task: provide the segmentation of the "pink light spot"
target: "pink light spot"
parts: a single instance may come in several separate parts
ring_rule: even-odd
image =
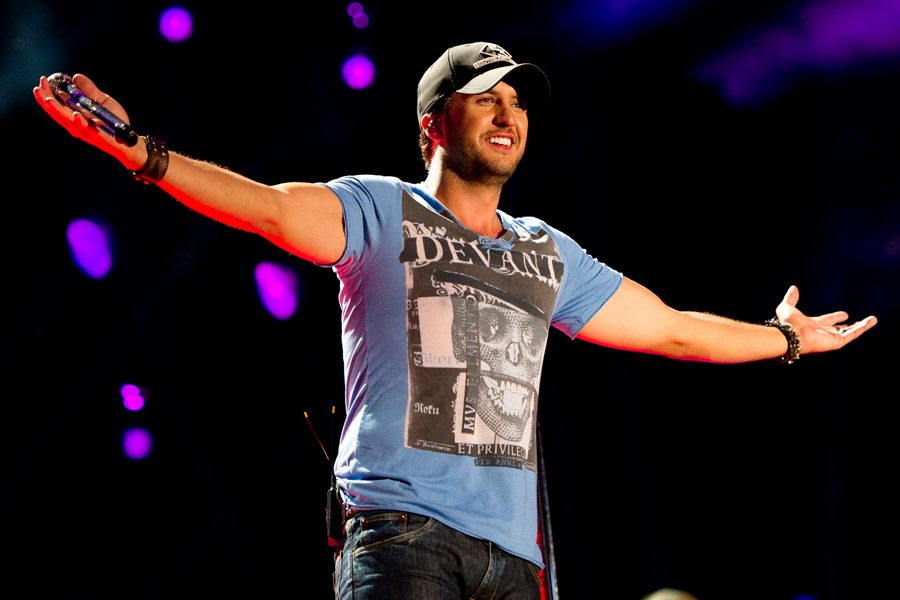
[[[152,449],[153,441],[150,432],[143,428],[139,427],[133,427],[124,431],[122,437],[122,444],[123,452],[128,459],[135,460],[143,460],[149,455]]]
[[[191,37],[193,29],[193,20],[191,14],[185,9],[181,7],[174,7],[164,10],[161,14],[159,20],[159,30],[162,36],[167,40],[174,43],[185,41]]]

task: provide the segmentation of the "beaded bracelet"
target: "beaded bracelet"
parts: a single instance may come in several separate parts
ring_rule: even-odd
[[[141,169],[136,171],[131,171],[132,176],[138,181],[141,181],[146,184],[157,183],[163,179],[168,168],[169,162],[169,156],[167,147],[164,141],[158,139],[151,135],[144,135],[148,156],[147,161]]]
[[[788,347],[784,355],[777,359],[784,364],[792,364],[799,359],[801,349],[801,345],[799,337],[791,325],[776,318],[765,321],[764,325],[777,328],[783,333],[788,343]]]

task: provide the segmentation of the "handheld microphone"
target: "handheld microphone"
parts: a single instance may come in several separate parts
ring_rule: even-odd
[[[81,109],[89,113],[104,123],[100,128],[120,142],[132,147],[137,143],[138,135],[129,125],[98,103],[86,96],[80,88],[75,84],[69,75],[62,73],[54,73],[48,77],[48,81],[54,94],[60,101],[74,109]]]

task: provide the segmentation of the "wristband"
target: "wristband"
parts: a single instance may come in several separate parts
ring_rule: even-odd
[[[130,172],[136,180],[146,184],[157,183],[163,179],[168,168],[169,160],[168,150],[165,142],[150,135],[143,136],[145,141],[148,155],[147,160],[143,167],[139,170]]]
[[[776,318],[773,318],[766,321],[764,324],[779,329],[784,335],[788,343],[788,347],[784,355],[777,359],[784,364],[792,364],[799,359],[801,349],[801,345],[799,337],[791,325]]]

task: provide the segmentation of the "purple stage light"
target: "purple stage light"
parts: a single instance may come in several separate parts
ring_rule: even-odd
[[[897,261],[900,257],[900,234],[894,234],[888,238],[884,244],[884,257],[890,261]]]
[[[863,63],[884,59],[900,60],[900,0],[822,0],[805,5],[795,13],[787,14],[764,30],[755,32],[699,69],[699,77],[716,85],[727,99],[735,104],[749,104],[764,100],[785,86],[789,80],[802,73],[844,70]]]
[[[347,5],[347,14],[351,17],[353,25],[358,29],[363,29],[367,27],[369,23],[369,16],[365,13],[364,8],[361,3],[353,2]]]
[[[258,294],[263,305],[269,313],[279,320],[289,319],[295,312],[298,306],[299,278],[293,271],[285,267],[269,262],[260,262],[255,269],[255,277]]]
[[[145,401],[141,393],[141,389],[132,384],[126,384],[121,387],[120,392],[122,398],[123,406],[130,411],[139,411],[143,408]]]
[[[345,82],[348,86],[354,89],[363,89],[369,87],[375,79],[375,68],[373,62],[364,54],[358,53],[349,57],[344,63],[342,67],[342,75]]]
[[[106,276],[111,269],[113,261],[109,237],[106,228],[88,219],[75,219],[67,227],[67,239],[72,257],[79,269],[93,279],[100,279]]]
[[[133,427],[124,431],[122,437],[122,449],[126,457],[132,460],[143,460],[148,456],[152,450],[153,443],[152,436],[148,430],[140,427]]]
[[[162,36],[167,40],[174,43],[185,41],[191,37],[193,29],[193,20],[191,14],[185,9],[181,7],[171,7],[162,12],[159,19],[159,30]]]
[[[556,25],[558,29],[573,34],[592,44],[607,43],[621,39],[675,17],[699,0],[608,0],[601,2],[594,0],[575,0],[566,7],[559,9],[556,15]]]
[[[364,29],[368,26],[369,22],[369,18],[367,14],[363,13],[353,17],[353,25],[358,29]]]

